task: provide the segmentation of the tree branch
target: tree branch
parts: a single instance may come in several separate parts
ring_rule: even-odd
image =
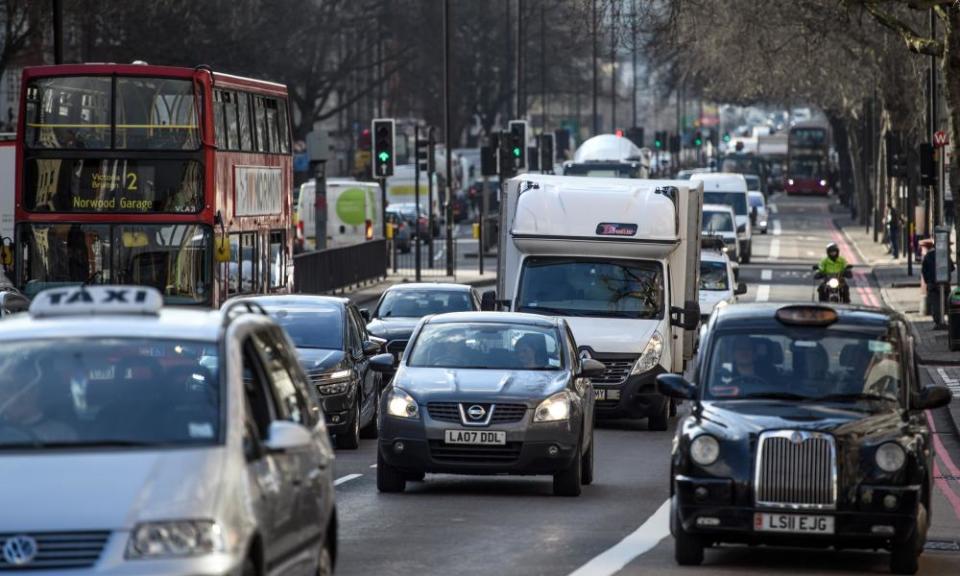
[[[943,53],[943,46],[940,42],[917,33],[907,24],[898,18],[880,8],[875,0],[859,0],[858,3],[871,14],[878,23],[898,34],[911,52],[940,57]]]

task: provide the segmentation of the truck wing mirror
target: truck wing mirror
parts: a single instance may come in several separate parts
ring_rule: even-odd
[[[670,312],[670,317],[671,325],[677,326],[687,330],[693,330],[699,325],[700,319],[700,310],[699,303],[694,301],[686,301],[684,308],[676,307],[671,307]]]

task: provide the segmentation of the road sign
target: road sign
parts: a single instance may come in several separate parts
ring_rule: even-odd
[[[934,146],[938,148],[946,146],[949,143],[947,135],[945,131],[940,130],[935,133],[933,138]]]

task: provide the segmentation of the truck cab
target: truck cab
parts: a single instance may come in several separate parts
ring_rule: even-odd
[[[515,311],[563,317],[570,326],[582,357],[600,360],[606,368],[602,376],[593,379],[597,417],[647,419],[651,429],[664,430],[675,406],[656,397],[653,384],[657,374],[682,372],[693,351],[695,330],[699,321],[698,288],[702,197],[699,183],[564,176],[521,175],[508,182],[501,204],[503,223],[500,234],[497,294],[500,307]]]

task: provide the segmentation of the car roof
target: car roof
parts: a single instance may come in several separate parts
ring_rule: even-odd
[[[228,303],[237,300],[248,300],[253,301],[265,307],[287,307],[291,308],[300,307],[336,307],[350,305],[350,299],[341,297],[298,294],[291,294],[289,295],[276,295],[244,296],[238,297],[227,301]]]
[[[411,291],[415,290],[420,291],[469,291],[473,288],[467,284],[447,283],[435,282],[437,283],[422,282],[418,283],[414,282],[412,283],[404,283],[391,286],[384,292]]]
[[[718,251],[712,250],[703,250],[701,253],[701,261],[722,262],[728,261],[728,257],[723,253]]]
[[[89,315],[79,314],[67,316],[35,317],[25,313],[12,315],[0,322],[0,341],[47,338],[98,338],[102,337],[171,339],[218,342],[225,319],[220,311],[179,308],[162,308],[158,314],[105,314]]]
[[[510,312],[453,312],[429,316],[426,321],[431,324],[448,323],[501,323],[516,324],[545,327],[557,327],[560,321],[558,318],[526,313]]]
[[[829,308],[835,310],[838,316],[837,321],[829,325],[830,328],[839,327],[858,327],[878,329],[887,329],[891,320],[900,317],[897,313],[889,309],[868,307],[857,305],[827,305],[807,301],[805,302],[793,302],[739,303],[725,307],[716,314],[716,328],[726,327],[745,328],[767,327],[772,325],[783,326],[776,318],[777,311],[784,307],[799,306],[818,308]]]
[[[733,208],[729,205],[723,204],[703,204],[703,212],[709,212],[707,211],[716,212],[733,212]]]

